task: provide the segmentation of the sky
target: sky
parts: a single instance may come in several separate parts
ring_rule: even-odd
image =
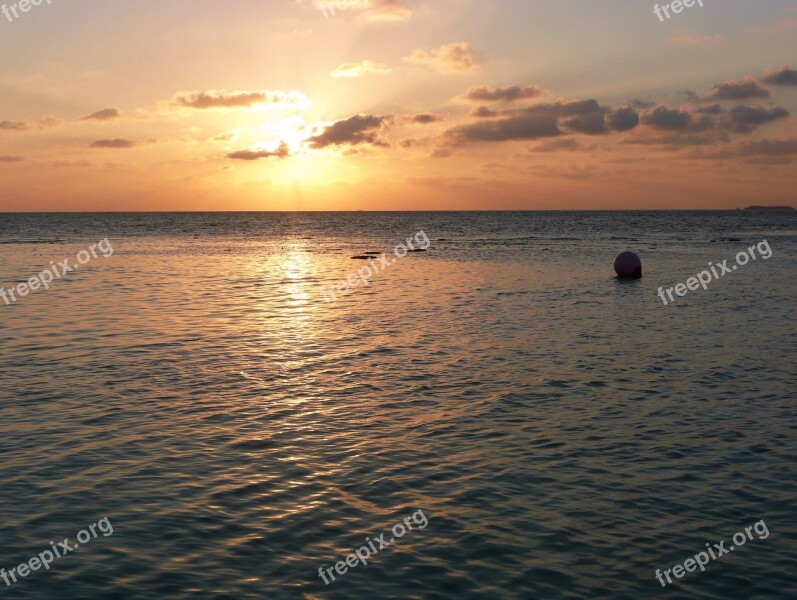
[[[797,0],[687,0],[691,7],[637,0],[159,0],[42,0],[36,7],[23,0],[0,0],[0,211],[151,211],[681,209],[717,209],[769,204],[797,206]]]

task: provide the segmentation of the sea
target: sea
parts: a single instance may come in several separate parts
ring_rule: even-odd
[[[736,211],[528,212],[440,212],[0,214],[0,282],[9,301],[0,300],[0,570],[0,597],[16,599],[578,599],[797,599],[797,325],[797,212]],[[617,254],[634,251],[644,266],[642,279],[617,279],[612,266]],[[724,263],[709,284],[667,298],[666,290]],[[698,569],[673,568],[716,545],[726,550]],[[31,279],[47,269],[52,277],[46,288]],[[64,554],[44,567],[42,560],[59,547]],[[738,258],[754,246],[756,259]]]

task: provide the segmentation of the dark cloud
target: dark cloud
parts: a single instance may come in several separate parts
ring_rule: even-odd
[[[774,72],[765,71],[765,75],[762,80],[764,83],[772,85],[797,86],[797,70],[792,69],[787,65]]]
[[[755,107],[743,105],[735,107],[726,113],[729,125],[733,130],[739,133],[749,133],[755,130],[757,126],[769,123],[789,116],[789,112],[785,109],[781,107]]]
[[[251,161],[258,160],[264,158],[286,158],[290,156],[289,148],[285,142],[281,142],[280,146],[275,151],[259,150],[244,150],[228,153],[227,157],[231,159]]]
[[[770,92],[758,82],[748,76],[742,80],[732,81],[728,81],[724,83],[715,85],[705,96],[705,100],[741,100],[759,98],[770,98]]]
[[[695,112],[700,114],[717,115],[721,114],[723,112],[720,103],[713,103],[715,104],[703,105],[694,110]]]
[[[609,130],[606,121],[606,115],[600,112],[594,112],[581,115],[565,120],[563,124],[565,128],[572,132],[581,133],[591,135],[599,135],[608,133]]]
[[[596,100],[562,102],[547,105],[540,105],[541,110],[557,115],[574,115],[564,121],[564,127],[573,132],[595,135],[608,133],[609,129],[606,122],[606,115],[609,109],[600,105]]]
[[[412,116],[412,122],[419,124],[428,124],[440,121],[442,117],[429,113],[420,113]]]
[[[317,149],[324,148],[328,146],[347,145],[356,145],[366,143],[383,146],[388,145],[378,136],[389,121],[390,118],[371,115],[356,115],[347,119],[338,121],[325,128],[322,133],[307,140],[311,147]]]
[[[499,116],[498,112],[485,106],[480,106],[472,112],[472,115],[479,118],[490,118]]]
[[[678,109],[671,109],[664,105],[660,105],[653,110],[645,113],[642,118],[642,122],[658,130],[665,131],[670,131],[693,132],[703,131],[712,127],[712,123],[709,117],[703,116],[696,118],[687,111]]]
[[[455,142],[466,142],[470,141],[493,142],[516,140],[531,140],[562,135],[563,132],[559,129],[556,116],[547,115],[518,115],[491,121],[479,122],[454,128],[446,132],[446,137]]]
[[[485,86],[470,88],[464,97],[466,100],[481,102],[512,102],[517,100],[534,98],[540,95],[541,91],[537,86],[531,85],[525,86],[514,86],[494,88],[490,88]]]
[[[121,118],[122,114],[118,108],[107,108],[79,118],[78,121],[87,121],[91,120],[98,121],[108,121]]]
[[[0,155],[0,163],[14,163],[23,162],[27,160],[25,157],[20,156],[16,156]]]
[[[631,107],[639,109],[646,109],[651,108],[655,106],[654,102],[638,99],[633,99],[629,104]]]
[[[90,147],[97,148],[125,149],[134,147],[138,144],[135,141],[127,139],[117,139],[98,140],[92,143]]]
[[[567,132],[594,135],[608,134],[611,130],[626,131],[634,128],[638,123],[638,115],[632,107],[625,107],[614,111],[610,108],[599,104],[595,99],[567,101],[563,100],[504,110],[498,113],[489,109],[475,111],[474,116],[490,118],[499,115],[503,118],[482,122],[478,122],[454,128],[446,132],[446,137],[457,142],[478,141],[488,141],[495,142],[515,140],[531,140],[562,135]]]
[[[610,114],[608,118],[609,127],[619,132],[623,132],[631,130],[638,126],[640,121],[639,113],[633,107],[625,107],[617,110]]]

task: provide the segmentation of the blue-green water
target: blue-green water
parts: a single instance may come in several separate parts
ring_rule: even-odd
[[[0,309],[0,568],[10,569],[107,516],[115,529],[7,587],[0,579],[0,596],[11,598],[388,598],[797,598],[795,394],[797,215],[735,212],[527,213],[433,213],[0,215],[0,279],[6,289],[108,237],[115,254],[99,256],[51,285]],[[410,254],[332,303],[319,293],[365,266],[351,255],[391,249],[422,229],[432,242],[428,252]],[[664,307],[656,293],[765,239],[774,252]],[[770,532],[663,589],[653,576],[762,519]],[[415,530],[326,586],[317,573],[421,509],[429,526]],[[644,279],[616,281],[611,268],[615,255],[629,248],[642,256]]]

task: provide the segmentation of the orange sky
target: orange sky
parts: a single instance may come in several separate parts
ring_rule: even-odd
[[[751,204],[794,204],[797,94],[797,67],[797,0],[703,2],[662,22],[647,2],[596,3],[592,0],[361,0],[321,7],[314,1],[188,0],[142,4],[127,0],[77,0],[40,5],[0,16],[0,211],[622,209],[734,208]]]

